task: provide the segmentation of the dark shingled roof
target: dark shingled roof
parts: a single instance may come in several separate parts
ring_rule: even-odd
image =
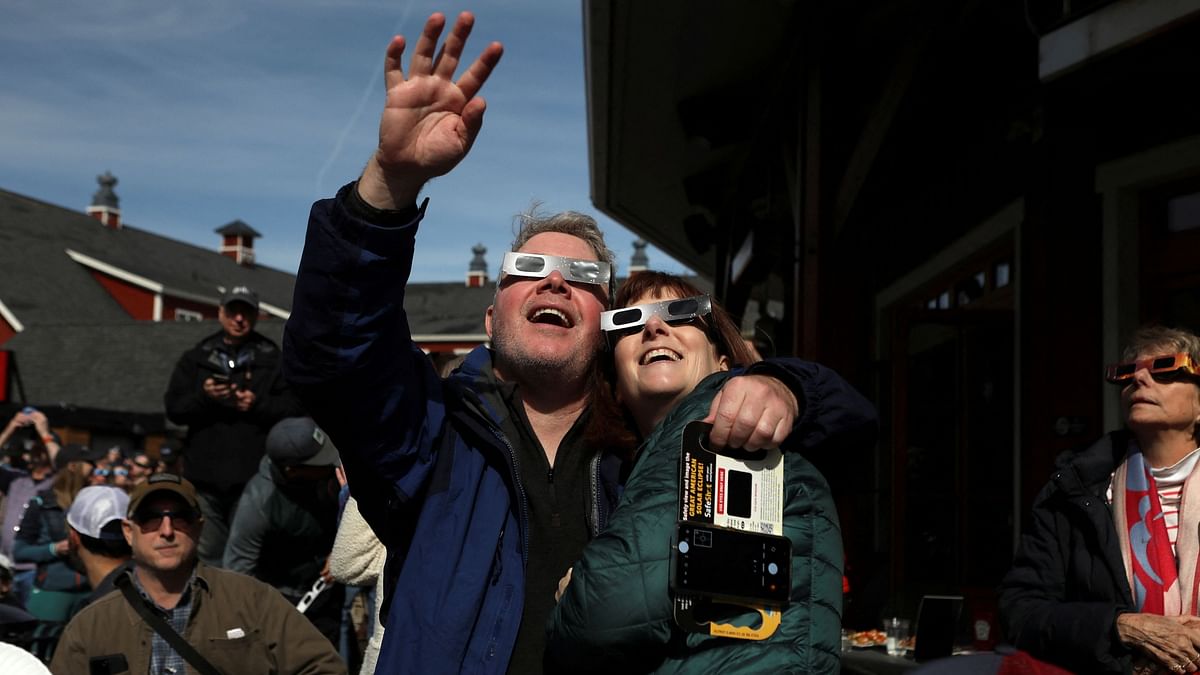
[[[495,292],[495,282],[489,282],[480,287],[468,288],[463,281],[452,282],[410,283],[405,292],[405,308],[413,336],[442,335],[485,335],[485,311],[492,302]]]
[[[239,219],[238,219],[213,230],[217,233],[223,235],[237,235],[239,236],[248,235],[252,237],[261,237],[262,235],[247,224]]]
[[[64,253],[68,249],[164,285],[166,293],[208,299],[216,306],[220,293],[217,288],[244,284],[256,290],[263,302],[289,309],[295,275],[264,266],[244,266],[216,252],[220,242],[214,237],[212,248],[203,248],[125,225],[120,231],[107,228],[88,215],[0,189],[0,298],[22,324],[103,323],[129,318],[119,305],[92,279],[87,269]]]
[[[28,402],[36,406],[91,409],[162,416],[162,397],[177,358],[204,337],[221,329],[218,322],[134,321],[92,276],[88,268],[67,256],[68,249],[165,286],[165,292],[219,302],[218,286],[248,285],[257,291],[262,301],[286,309],[290,308],[295,275],[262,266],[242,266],[217,252],[217,237],[210,250],[131,227],[113,231],[85,214],[0,189],[0,299],[25,328],[1,347],[14,352]],[[471,289],[461,282],[411,283],[406,295],[413,335],[484,335],[484,312],[492,300],[495,285]],[[260,320],[257,330],[280,344],[284,321]],[[218,229],[236,234],[257,233],[239,220]]]
[[[13,349],[28,402],[36,407],[91,408],[122,412],[163,414],[163,395],[176,362],[182,354],[205,337],[220,330],[219,324],[212,320],[200,322],[128,322],[112,324],[69,324],[37,327],[19,334],[4,344],[4,349]],[[284,323],[280,320],[262,320],[256,330],[280,345]]]

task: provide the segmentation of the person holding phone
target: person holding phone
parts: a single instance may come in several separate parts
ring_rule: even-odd
[[[58,438],[50,428],[46,414],[28,405],[15,414],[0,433],[0,445],[9,461],[9,465],[0,469],[0,492],[3,496],[3,512],[0,518],[0,555],[12,558],[15,540],[24,514],[30,501],[42,491],[50,488],[55,478],[55,460],[61,448]],[[32,590],[37,563],[27,562],[14,565],[14,591],[22,607],[27,603]]]
[[[292,395],[280,373],[280,349],[274,342],[254,330],[259,314],[259,297],[253,289],[235,285],[223,294],[218,311],[219,330],[179,357],[164,397],[167,416],[174,423],[187,426],[188,453],[182,470],[196,487],[207,523],[199,544],[199,556],[206,564],[221,567],[235,508],[246,484],[256,472],[264,453],[266,435],[277,421],[304,414],[299,401]]]
[[[752,352],[725,310],[681,277],[646,270],[630,277],[618,292],[613,310],[602,315],[601,323],[609,342],[615,404],[609,423],[630,421],[642,441],[620,502],[605,531],[595,538],[560,586],[560,600],[548,623],[547,670],[553,672],[676,672],[835,672],[839,671],[842,547],[837,518],[826,481],[802,454],[837,448],[867,447],[875,435],[874,407],[834,372],[815,363],[792,359],[761,360]],[[764,641],[741,641],[684,633],[675,624],[668,580],[669,548],[676,532],[680,448],[685,426],[696,420],[713,421],[719,408],[732,393],[724,386],[743,367],[747,373],[771,373],[797,397],[797,418],[760,419],[744,448],[782,447],[785,465],[784,534],[792,544],[790,599],[777,632]],[[736,623],[752,621],[753,612],[734,611],[724,618]]]

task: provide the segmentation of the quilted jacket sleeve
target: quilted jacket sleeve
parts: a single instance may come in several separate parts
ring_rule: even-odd
[[[547,661],[550,670],[581,672],[647,670],[649,664],[660,662],[672,631],[672,602],[669,592],[669,546],[675,530],[679,447],[685,422],[703,417],[716,388],[690,395],[659,426],[645,442],[608,528],[588,544],[580,561],[573,567],[572,580],[548,622]]]

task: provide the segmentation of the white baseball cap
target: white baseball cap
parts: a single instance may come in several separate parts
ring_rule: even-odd
[[[94,538],[102,538],[102,529],[111,522],[124,520],[129,502],[129,495],[119,488],[108,486],[90,486],[84,488],[78,493],[69,510],[66,519],[69,525],[81,534]]]

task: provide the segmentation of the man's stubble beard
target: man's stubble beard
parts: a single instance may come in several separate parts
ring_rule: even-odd
[[[526,349],[518,336],[493,324],[492,347],[498,362],[502,363],[505,371],[525,382],[534,383],[541,381],[560,383],[574,381],[585,383],[591,371],[594,360],[600,356],[600,340],[596,340],[590,345],[586,344],[580,345],[578,349],[570,348],[554,354],[535,354]]]

